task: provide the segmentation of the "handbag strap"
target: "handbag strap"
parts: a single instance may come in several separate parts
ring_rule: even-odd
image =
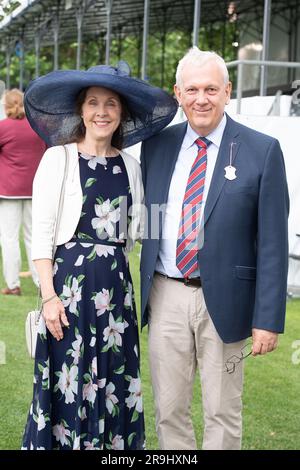
[[[58,206],[54,236],[53,243],[52,257],[52,261],[54,261],[54,258],[55,254],[58,235],[59,227],[61,219],[62,212],[65,193],[65,189],[66,181],[68,173],[69,165],[69,153],[68,149],[64,144],[65,158],[65,163],[63,179],[60,194]]]
[[[56,250],[56,246],[58,237],[58,234],[61,218],[65,193],[66,180],[68,175],[69,163],[70,158],[69,157],[69,151],[66,145],[63,146],[65,153],[65,160],[64,173],[60,193],[57,213],[55,227],[53,242],[52,259],[52,263],[53,263]],[[36,310],[41,310],[40,302],[42,298],[41,292],[41,288],[39,285],[38,291],[37,302],[37,306]]]

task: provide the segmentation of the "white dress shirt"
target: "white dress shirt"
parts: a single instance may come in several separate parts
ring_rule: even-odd
[[[188,124],[186,133],[182,144],[171,180],[162,231],[162,236],[156,268],[157,271],[171,277],[184,277],[176,265],[176,255],[177,239],[184,197],[187,183],[192,166],[197,156],[198,148],[194,141],[200,137]],[[202,205],[201,219],[202,219],[209,189],[218,153],[226,123],[226,115],[224,114],[222,119],[217,128],[205,137],[212,142],[207,149],[207,165]],[[197,270],[190,277],[199,276],[201,271]]]

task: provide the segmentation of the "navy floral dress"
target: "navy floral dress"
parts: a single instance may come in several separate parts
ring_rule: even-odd
[[[23,439],[22,449],[102,450],[144,449],[144,423],[139,360],[139,348],[138,331],[132,284],[125,248],[126,231],[129,221],[128,210],[132,203],[127,172],[121,156],[106,158],[79,154],[80,176],[83,193],[83,204],[81,218],[73,238],[67,243],[58,247],[54,262],[54,286],[64,305],[70,326],[63,329],[64,337],[59,343],[47,330],[43,318],[40,322],[34,373],[34,393]]]

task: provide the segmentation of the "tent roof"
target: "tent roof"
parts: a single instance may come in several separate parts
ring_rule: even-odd
[[[42,45],[53,44],[53,26],[58,15],[60,26],[59,40],[67,41],[76,41],[77,33],[76,11],[81,7],[85,9],[82,31],[83,40],[106,34],[106,27],[107,17],[105,0],[25,0],[21,6],[9,18],[5,18],[0,24],[0,42],[4,45],[23,36],[25,45],[34,46],[34,38],[40,27],[41,31]],[[183,30],[192,31],[193,25],[194,0],[150,0],[149,27],[150,34],[160,33],[165,27],[169,30]],[[201,0],[201,24],[205,24],[229,20],[229,6],[234,3],[240,21],[246,13],[251,13],[254,21],[262,21],[264,8],[264,0],[240,0],[233,2],[218,0]],[[138,34],[143,30],[144,0],[113,0],[112,15],[112,36]],[[293,9],[297,10],[298,0],[272,0],[272,19],[276,14],[285,15]],[[300,16],[300,7],[297,12]],[[291,18],[287,15],[287,20]]]

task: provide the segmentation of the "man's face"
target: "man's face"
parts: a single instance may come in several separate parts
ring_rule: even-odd
[[[229,103],[231,90],[231,84],[229,81],[225,86],[224,79],[224,75],[221,67],[214,61],[210,61],[200,66],[196,64],[186,64],[181,73],[181,82],[179,86],[175,85],[174,89],[178,102],[182,107],[191,126],[198,135],[206,136],[216,128],[221,121],[224,111],[225,105]]]

